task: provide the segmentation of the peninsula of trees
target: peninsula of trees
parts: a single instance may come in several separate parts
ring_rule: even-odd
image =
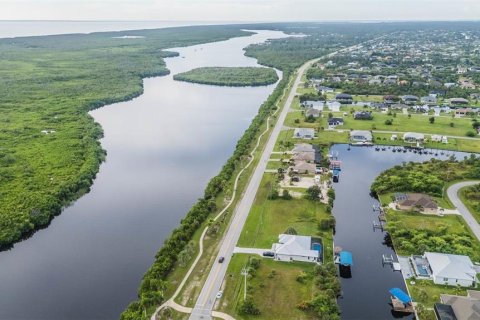
[[[258,67],[203,67],[201,68],[197,68],[190,71],[174,75],[174,80],[203,84],[223,86],[262,86],[272,84],[278,81],[278,76],[274,69]]]

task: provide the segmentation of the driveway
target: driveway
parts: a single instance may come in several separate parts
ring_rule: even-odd
[[[458,191],[462,188],[480,183],[480,181],[466,181],[464,182],[457,183],[451,186],[447,190],[447,194],[452,203],[463,217],[470,228],[480,242],[480,225],[476,220],[471,213],[463,203],[458,196]]]
[[[263,253],[267,251],[271,251],[271,249],[267,249],[251,248],[235,247],[233,253],[251,254],[255,254],[259,255],[263,257]]]

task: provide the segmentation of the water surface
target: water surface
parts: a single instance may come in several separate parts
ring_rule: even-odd
[[[179,57],[166,59],[172,75],[144,80],[145,94],[131,101],[107,106],[91,113],[104,129],[105,135],[101,145],[108,151],[107,160],[101,167],[91,191],[57,217],[47,229],[38,231],[29,239],[15,245],[12,250],[0,253],[0,319],[83,319],[116,319],[127,304],[136,298],[136,292],[142,276],[152,262],[155,254],[166,238],[197,199],[201,197],[208,180],[217,173],[233,152],[236,143],[257,113],[259,106],[273,90],[275,86],[235,88],[207,86],[173,81],[173,74],[204,66],[257,66],[256,60],[244,56],[242,49],[250,44],[286,36],[280,32],[261,31],[255,36],[237,38],[226,41],[177,49]]]
[[[378,212],[374,214],[372,206],[380,203],[370,195],[370,187],[376,177],[383,171],[396,165],[400,165],[405,161],[424,162],[434,157],[438,159],[445,159],[455,154],[457,159],[462,159],[468,154],[442,151],[433,151],[434,154],[419,154],[411,152],[404,153],[392,152],[390,148],[385,151],[377,151],[372,147],[352,147],[349,151],[347,145],[334,145],[331,150],[332,154],[338,154],[342,164],[342,169],[339,183],[334,183],[336,197],[333,211],[336,221],[335,245],[353,253],[353,266],[351,270],[351,278],[341,278],[343,297],[338,300],[342,313],[342,319],[349,320],[384,320],[402,317],[391,313],[389,289],[397,286],[406,292],[405,284],[400,272],[394,272],[390,266],[382,267],[382,255],[396,255],[392,249],[382,244],[385,233],[380,230],[373,230],[373,221],[378,221]]]

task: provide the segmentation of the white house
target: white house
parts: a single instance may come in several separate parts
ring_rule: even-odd
[[[369,131],[363,130],[353,130],[351,131],[350,132],[350,139],[351,141],[360,142],[370,142],[373,140],[372,135],[373,134]]]
[[[424,135],[420,133],[410,132],[406,132],[403,136],[403,140],[406,142],[415,143],[424,141],[425,137]]]
[[[424,256],[427,260],[431,270],[434,283],[439,284],[445,284],[453,286],[459,285],[465,287],[475,286],[477,281],[476,276],[477,273],[472,262],[468,256],[438,253],[426,252]]]
[[[441,142],[445,144],[448,144],[448,137],[440,135],[431,135],[431,141],[434,142]]]
[[[313,262],[317,262],[321,261],[321,243],[313,241],[313,238],[309,236],[304,236],[284,234],[280,234],[279,237],[278,243],[274,243],[271,250],[275,253],[274,259],[278,261],[296,261]]]
[[[314,129],[308,128],[295,128],[294,133],[294,138],[307,139],[313,139],[314,137]]]

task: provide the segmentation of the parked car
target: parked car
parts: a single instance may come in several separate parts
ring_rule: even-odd
[[[224,257],[220,257],[218,261],[219,263],[223,263],[225,259]]]
[[[223,293],[222,291],[219,291],[216,296],[217,299],[220,299],[222,297]]]
[[[274,252],[269,251],[265,251],[264,253],[263,251],[263,256],[268,257],[274,257],[275,253],[274,255]]]

